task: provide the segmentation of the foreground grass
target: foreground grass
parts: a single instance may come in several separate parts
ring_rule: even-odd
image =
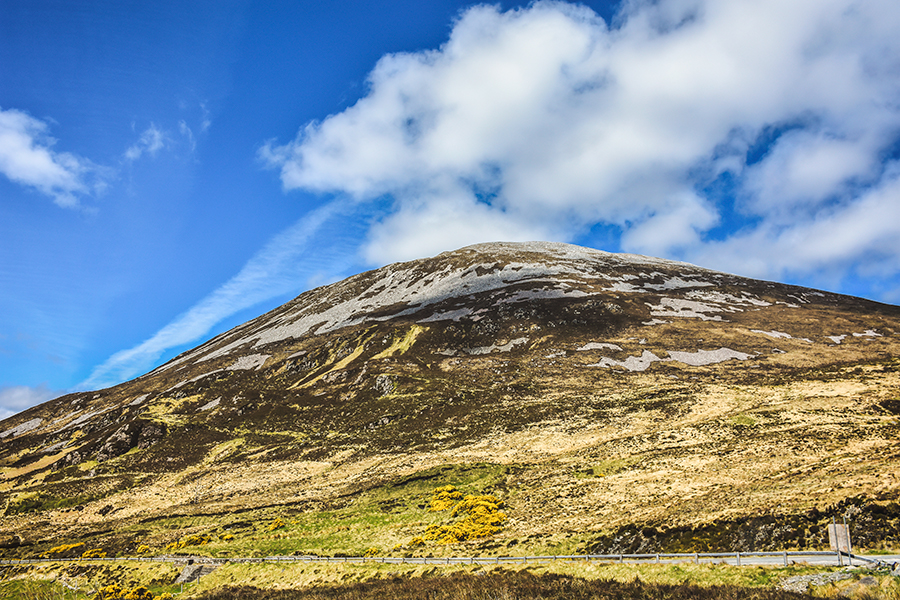
[[[68,563],[45,564],[7,574],[8,580],[0,582],[0,598],[32,600],[88,600],[92,591],[113,583],[130,586],[145,585],[157,596],[169,591],[181,599],[220,600],[235,598],[254,600],[397,598],[488,600],[608,598],[709,598],[758,599],[829,597],[843,596],[860,600],[900,600],[900,581],[879,573],[877,586],[861,587],[857,580],[868,573],[859,569],[851,579],[813,589],[813,595],[791,594],[777,589],[778,583],[790,577],[836,570],[802,565],[783,567],[740,567],[691,563],[655,565],[603,564],[574,561],[539,564],[494,566],[464,565],[443,566],[366,563],[225,564],[199,581],[181,587],[173,584],[180,568],[170,564],[125,563],[112,566],[100,562],[75,565]],[[78,593],[60,586],[57,582],[78,583]]]
[[[360,600],[364,599],[405,600],[418,600],[424,598],[431,600],[524,600],[528,599],[555,600],[589,600],[640,599],[679,600],[683,599],[762,600],[782,600],[806,598],[811,596],[771,589],[724,586],[701,587],[694,584],[666,584],[642,582],[637,578],[629,582],[579,578],[567,575],[549,573],[538,575],[525,571],[499,571],[485,574],[457,573],[447,576],[416,578],[395,577],[388,580],[379,580],[339,586],[319,587],[302,590],[269,590],[250,587],[230,587],[212,591],[199,597],[203,600]]]

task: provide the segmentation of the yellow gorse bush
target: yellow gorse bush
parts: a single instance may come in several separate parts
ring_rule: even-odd
[[[140,586],[132,588],[125,588],[117,584],[113,584],[102,588],[95,593],[91,600],[153,600],[154,596],[146,587]]]
[[[66,544],[53,547],[48,550],[40,556],[44,558],[48,558],[55,554],[61,554],[84,546],[84,543],[74,543],[72,544]]]
[[[150,551],[151,548],[147,545],[146,544],[142,544],[137,547],[136,552],[136,553],[141,554],[145,553]]]
[[[273,531],[277,529],[282,528],[286,526],[285,522],[281,518],[276,518],[273,522],[268,525],[267,530],[269,531]]]
[[[186,547],[204,545],[212,541],[212,536],[208,534],[193,534],[188,536],[187,536],[176,542],[169,543],[165,547],[167,551],[171,551],[185,548]]]
[[[429,512],[440,512],[454,507],[456,503],[463,499],[463,495],[452,485],[445,486],[436,488],[432,493]]]
[[[105,558],[107,555],[107,553],[101,549],[93,549],[86,551],[82,554],[82,558]]]
[[[508,517],[500,510],[504,505],[503,501],[491,495],[468,495],[464,497],[450,485],[434,490],[430,511],[446,510],[452,507],[451,517],[463,517],[458,521],[449,525],[433,525],[428,527],[423,538],[441,543],[453,543],[490,536],[499,531]],[[452,498],[456,501],[452,504],[448,501]]]
[[[471,495],[467,495],[463,500],[455,505],[450,516],[456,517],[462,514],[475,515],[504,514],[499,510],[504,504],[504,502],[491,495],[475,496]]]

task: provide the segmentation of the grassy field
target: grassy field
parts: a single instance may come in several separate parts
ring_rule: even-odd
[[[345,563],[319,564],[226,564],[196,582],[182,586],[173,584],[179,569],[172,565],[131,563],[124,565],[51,563],[6,574],[0,585],[0,598],[31,600],[89,600],[100,587],[116,583],[126,587],[145,585],[156,597],[168,592],[178,597],[208,600],[242,599],[275,600],[302,599],[413,598],[481,600],[611,598],[696,598],[775,599],[811,597],[779,590],[778,583],[792,576],[836,570],[798,565],[787,567],[731,567],[723,565],[639,565],[591,564],[579,562],[499,567],[365,564]],[[886,573],[875,573],[876,585],[864,586],[858,581],[871,573],[857,569],[850,579],[812,589],[812,597],[845,597],[870,600],[900,600],[900,582]],[[78,593],[62,585],[60,581],[79,588]]]

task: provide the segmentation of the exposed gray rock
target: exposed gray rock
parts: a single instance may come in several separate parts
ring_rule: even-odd
[[[810,586],[819,586],[851,578],[852,576],[849,572],[837,572],[797,576],[789,578],[779,583],[778,587],[786,591],[799,592],[801,593],[809,591]]]
[[[197,580],[201,577],[210,574],[218,567],[214,565],[190,564],[185,566],[175,582],[176,584],[189,583]]]
[[[378,375],[376,378],[373,388],[378,394],[382,396],[390,394],[395,388],[394,378],[388,375]]]

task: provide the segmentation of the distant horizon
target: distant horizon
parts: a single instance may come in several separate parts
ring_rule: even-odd
[[[890,1],[805,0],[789,5],[771,0],[668,0],[503,2],[489,5],[455,0],[327,3],[233,0],[126,6],[106,0],[77,7],[44,0],[10,0],[0,23],[0,198],[0,419],[72,390],[104,388],[143,374],[199,344],[311,289],[372,268],[494,240],[544,240],[675,260],[737,275],[819,289],[895,305],[900,302],[900,8]]]

